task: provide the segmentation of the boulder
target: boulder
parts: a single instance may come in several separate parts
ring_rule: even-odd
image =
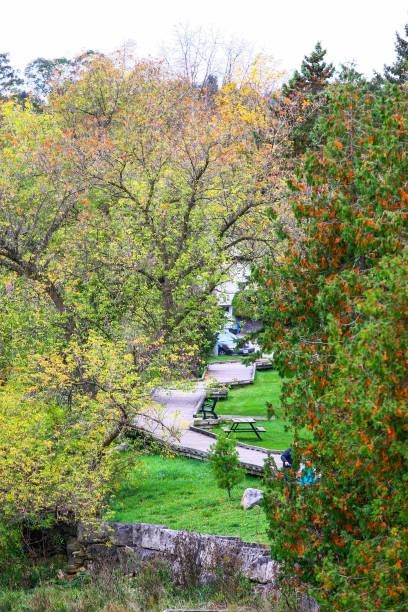
[[[244,492],[241,501],[241,507],[246,510],[251,508],[256,505],[260,505],[263,499],[263,491],[253,488],[247,488]]]

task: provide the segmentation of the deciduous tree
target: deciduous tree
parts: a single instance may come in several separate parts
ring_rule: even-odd
[[[64,57],[49,59],[39,57],[28,64],[25,69],[24,74],[30,88],[33,91],[34,95],[42,99],[50,93],[53,81],[58,77],[60,73],[68,71],[72,65],[71,61]]]
[[[19,90],[20,86],[23,84],[23,80],[19,76],[17,72],[10,63],[9,57],[9,53],[0,53],[0,98],[7,98],[11,96],[16,94]]]
[[[222,89],[210,100],[192,85],[168,75],[158,63],[136,63],[132,69],[124,68],[111,59],[103,58],[95,61],[79,80],[69,86],[63,98],[55,98],[54,103],[70,136],[68,145],[77,161],[77,176],[91,186],[99,203],[98,208],[109,227],[111,241],[99,254],[106,270],[110,265],[128,293],[129,314],[133,325],[151,337],[161,337],[168,345],[200,344],[217,311],[213,291],[231,265],[238,261],[249,261],[273,245],[273,239],[259,233],[261,224],[268,223],[265,211],[272,200],[281,200],[281,164],[285,133],[281,125],[271,127],[268,123],[268,104],[256,82],[249,82],[239,87],[232,83]],[[274,131],[276,138],[260,141],[254,135]],[[274,190],[265,187],[274,183]]]
[[[273,199],[277,204],[281,199],[283,150],[286,135],[284,124],[269,122],[269,106],[256,66],[249,81],[225,86],[210,96],[164,70],[159,62],[124,62],[94,54],[82,60],[74,78],[62,79],[39,114],[27,103],[24,108],[9,101],[1,104],[0,143],[0,301],[5,314],[0,321],[1,371],[0,405],[4,407],[0,440],[0,518],[10,521],[41,520],[96,515],[113,483],[117,462],[114,448],[118,437],[149,419],[156,419],[162,430],[167,429],[158,409],[151,410],[153,388],[197,370],[203,350],[211,344],[220,316],[213,290],[235,262],[250,261],[273,248],[274,240],[262,232],[270,222],[265,212]],[[12,482],[23,449],[28,453],[20,465],[20,476]]]

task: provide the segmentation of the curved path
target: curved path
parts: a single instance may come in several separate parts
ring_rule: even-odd
[[[192,390],[158,390],[155,394],[154,398],[160,408],[156,415],[161,424],[145,420],[139,424],[159,439],[164,439],[179,452],[186,455],[204,459],[208,456],[209,448],[214,442],[214,438],[204,433],[197,432],[190,429],[194,422],[194,415],[205,397],[205,382],[201,382]],[[208,369],[209,376],[222,383],[237,384],[237,379],[241,384],[253,382],[255,366],[246,366],[238,362],[225,362],[210,365]],[[241,465],[253,473],[260,473],[267,455],[267,450],[255,447],[249,448],[237,442],[236,446],[238,451]],[[273,456],[278,467],[282,465],[280,454],[273,453]]]

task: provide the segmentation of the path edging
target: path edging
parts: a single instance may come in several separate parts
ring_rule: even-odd
[[[270,449],[264,447],[260,447],[253,445],[251,445],[237,441],[236,442],[236,446],[259,452],[268,454],[269,453],[277,455],[281,455],[284,450]],[[217,435],[204,429],[202,429],[192,424],[189,428],[190,430],[207,436],[216,439]]]
[[[235,380],[227,382],[223,382],[222,384],[233,386],[245,385],[254,383],[256,372],[256,366],[254,362],[246,366],[251,368],[251,373],[249,379],[239,380]],[[231,361],[226,361],[212,362],[206,366],[202,376],[202,380],[206,381],[206,375],[211,376],[209,370],[209,366],[214,365],[218,365],[216,364],[222,365],[230,363],[240,363],[240,365],[245,365],[241,361],[235,360],[229,360]]]

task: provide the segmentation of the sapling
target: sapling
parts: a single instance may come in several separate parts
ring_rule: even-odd
[[[230,439],[223,432],[217,436],[217,441],[211,446],[209,456],[210,463],[219,487],[227,490],[229,499],[231,499],[231,492],[233,487],[243,480],[244,476],[244,471],[239,464],[239,457],[234,440]]]

